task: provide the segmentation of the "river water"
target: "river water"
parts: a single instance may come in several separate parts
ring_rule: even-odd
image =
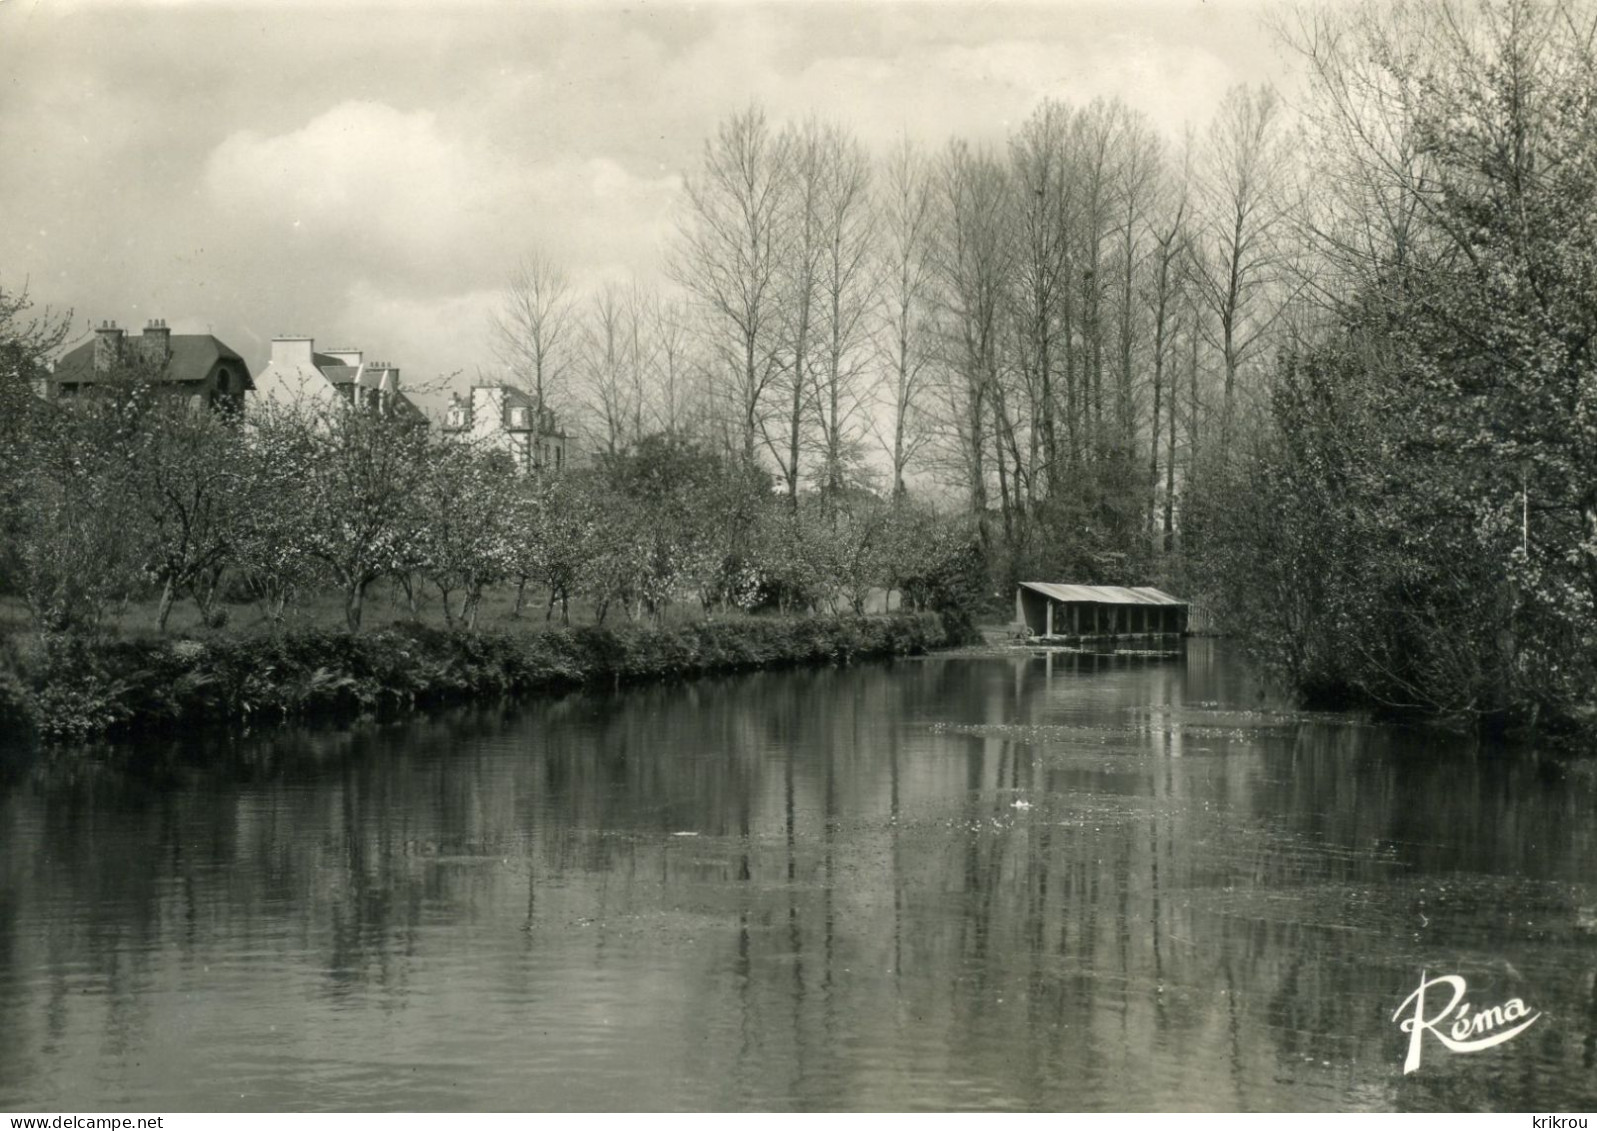
[[[11,757],[0,790],[0,1111],[575,1109],[1423,1109],[1559,1111],[1597,1107],[1597,776],[1524,750],[1510,755],[1453,738],[1283,709],[1215,642],[1193,641],[1185,662],[1061,657],[943,658],[709,679],[453,712],[398,724],[163,741],[80,756]],[[1472,1015],[1517,999],[1537,1020],[1509,1042],[1459,1054],[1425,1031],[1415,1072],[1394,1015],[1427,974],[1466,978]],[[1427,1018],[1447,1004],[1450,988],[1428,989]]]

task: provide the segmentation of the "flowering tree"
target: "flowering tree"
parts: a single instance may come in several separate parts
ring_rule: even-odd
[[[312,552],[312,526],[306,497],[315,450],[314,434],[308,423],[313,417],[272,405],[254,406],[246,421],[241,463],[255,488],[250,505],[239,514],[233,562],[248,589],[260,603],[270,624],[280,623],[296,593],[322,578],[322,564]]]
[[[118,452],[122,427],[116,408],[107,403],[85,403],[71,412],[40,413],[33,422],[23,474],[13,481],[12,537],[14,549],[11,568],[39,630],[47,632],[98,632],[113,600],[131,595],[138,583],[140,560],[138,539],[128,537],[126,518],[133,504]]]
[[[156,615],[157,629],[164,632],[175,600],[192,595],[206,625],[217,623],[216,599],[220,577],[235,555],[245,517],[257,502],[257,483],[253,480],[236,420],[189,407],[184,401],[162,395],[143,373],[120,402],[127,423],[117,454],[144,559],[144,571],[161,592]]]
[[[439,590],[447,623],[474,627],[483,589],[511,573],[515,532],[515,470],[504,458],[480,453],[467,446],[449,443],[432,446],[420,481],[417,502],[422,515],[415,545],[421,570]],[[456,591],[462,595],[458,612],[451,603]]]
[[[343,592],[347,624],[353,632],[360,628],[365,593],[372,582],[384,575],[408,567],[416,559],[422,533],[421,512],[415,504],[426,478],[426,433],[400,418],[350,410],[340,404],[307,419],[308,444],[303,495],[306,519],[307,549]]]
[[[508,573],[519,580],[514,615],[520,615],[526,583],[531,582],[548,588],[545,621],[552,620],[557,602],[561,608],[561,624],[569,624],[569,599],[581,582],[594,522],[594,511],[588,479],[579,473],[553,477],[540,476],[521,481],[510,505],[512,529],[508,553]]]

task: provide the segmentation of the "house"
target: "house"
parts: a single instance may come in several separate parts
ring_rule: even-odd
[[[1016,622],[1023,624],[1031,636],[1077,639],[1129,636],[1178,636],[1186,634],[1189,604],[1152,587],[1132,588],[1021,581],[1016,592]]]
[[[270,360],[255,380],[256,401],[284,408],[323,408],[343,404],[366,410],[388,414],[419,426],[427,425],[426,416],[400,388],[400,369],[385,362],[365,362],[362,350],[345,349],[317,351],[311,337],[292,336],[273,338]]]
[[[540,408],[533,397],[510,384],[474,385],[467,396],[453,395],[441,430],[444,435],[474,444],[486,450],[504,451],[518,468],[528,471],[546,468],[558,471],[566,465],[569,441],[567,433],[559,427],[554,412],[546,407]]]
[[[163,391],[187,397],[196,407],[239,409],[254,383],[243,357],[211,334],[172,334],[164,320],[151,320],[140,335],[129,335],[110,320],[95,328],[92,337],[64,353],[41,383],[46,400],[66,400],[92,394],[113,382],[134,376],[150,382]]]

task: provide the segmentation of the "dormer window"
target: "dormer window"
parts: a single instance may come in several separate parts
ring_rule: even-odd
[[[464,409],[459,407],[454,407],[449,410],[448,417],[449,426],[457,428],[464,427],[466,422]]]
[[[510,414],[511,418],[511,427],[522,428],[528,427],[528,409],[524,407],[513,407]]]

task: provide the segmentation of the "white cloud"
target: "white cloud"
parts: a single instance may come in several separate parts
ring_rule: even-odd
[[[814,62],[789,86],[784,103],[808,102],[855,123],[868,142],[881,143],[902,132],[935,145],[952,136],[996,138],[1022,122],[1044,98],[1057,98],[1079,105],[1116,96],[1147,115],[1154,126],[1170,138],[1178,138],[1186,122],[1201,126],[1217,107],[1224,91],[1241,77],[1211,52],[1199,47],[1121,35],[1095,42],[1091,48],[1043,42],[998,40],[980,44],[946,46],[891,60],[875,57],[829,57]],[[860,105],[896,109],[856,118],[849,109]]]
[[[250,130],[232,134],[210,155],[204,175],[206,188],[214,202],[248,217],[300,229],[312,237],[355,230],[394,246],[431,250],[445,246],[458,235],[461,219],[480,199],[485,188],[476,157],[439,132],[432,112],[404,113],[382,103],[346,102],[325,112],[296,131],[269,137]]]
[[[234,132],[211,153],[204,172],[205,193],[217,208],[297,240],[322,242],[345,256],[344,268],[356,277],[402,276],[414,283],[430,275],[456,282],[465,263],[495,275],[526,248],[537,245],[579,269],[607,270],[649,254],[657,244],[678,187],[676,177],[639,178],[614,159],[496,149],[446,130],[433,112],[404,112],[379,102],[346,102],[327,110],[297,129],[270,137],[254,131]]]

